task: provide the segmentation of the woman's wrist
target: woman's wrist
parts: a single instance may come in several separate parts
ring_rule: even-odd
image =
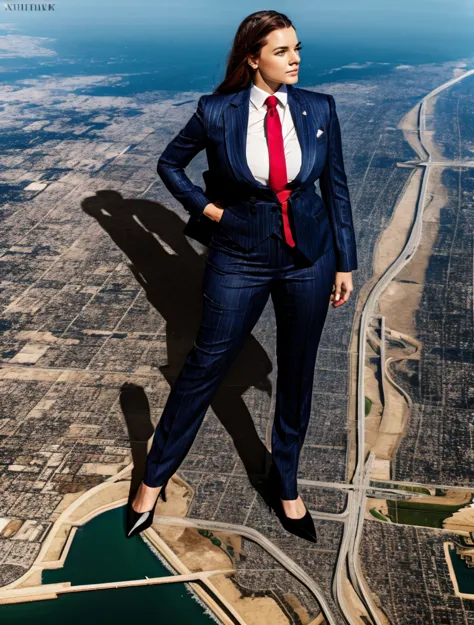
[[[214,203],[210,203],[205,206],[205,207],[203,211],[204,214],[212,220],[215,221],[219,222],[222,216],[223,211],[224,209],[218,206]]]

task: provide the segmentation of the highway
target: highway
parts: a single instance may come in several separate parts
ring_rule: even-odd
[[[427,189],[431,167],[466,167],[466,161],[437,161],[433,163],[425,141],[426,125],[426,104],[429,99],[458,82],[473,74],[474,70],[470,70],[457,77],[450,80],[428,93],[420,102],[418,120],[418,135],[419,141],[426,155],[426,160],[419,164],[424,166],[420,192],[418,197],[414,224],[404,248],[397,259],[374,286],[366,301],[362,312],[359,336],[358,370],[359,376],[357,383],[357,465],[351,484],[356,488],[348,494],[348,505],[349,515],[344,528],[345,535],[340,549],[334,585],[335,598],[349,624],[356,625],[360,622],[344,609],[344,600],[342,590],[342,581],[345,575],[346,563],[348,567],[350,582],[367,609],[367,615],[374,625],[383,625],[381,621],[360,568],[359,549],[363,526],[367,494],[370,478],[370,468],[374,459],[371,451],[365,460],[365,399],[364,388],[365,350],[368,327],[375,312],[379,297],[393,279],[411,259],[421,241],[423,211],[425,206]]]
[[[301,581],[313,594],[319,603],[329,625],[340,625],[333,614],[328,604],[324,594],[316,580],[310,576],[270,540],[258,531],[250,527],[243,525],[213,521],[194,519],[196,518],[164,516],[154,515],[154,523],[158,524],[185,527],[191,527],[199,529],[212,529],[217,531],[230,532],[243,536],[257,543],[271,555],[290,572],[293,576]]]

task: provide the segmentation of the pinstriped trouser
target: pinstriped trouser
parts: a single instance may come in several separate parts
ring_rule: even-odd
[[[212,239],[203,277],[203,303],[201,323],[194,343],[178,376],[172,386],[164,409],[155,431],[152,445],[147,459],[144,482],[148,486],[158,486],[175,473],[189,451],[213,397],[247,337],[252,332],[271,294],[275,312],[277,339],[277,393],[272,438],[273,462],[280,475],[280,495],[282,499],[294,499],[298,496],[297,485],[298,462],[310,415],[315,363],[319,341],[327,314],[335,272],[335,253],[332,245],[313,265],[295,248],[290,248],[278,233],[273,234],[250,251],[243,250],[217,229]]]

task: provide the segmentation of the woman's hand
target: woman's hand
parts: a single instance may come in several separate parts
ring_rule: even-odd
[[[204,209],[203,213],[212,220],[219,222],[225,209],[221,205],[219,200],[217,200],[213,203],[208,203]]]
[[[330,299],[333,303],[333,307],[338,307],[342,305],[348,301],[353,290],[352,272],[336,272],[335,277],[335,283],[333,286],[333,293],[331,294]]]

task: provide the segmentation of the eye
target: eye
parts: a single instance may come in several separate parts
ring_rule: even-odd
[[[285,53],[286,51],[284,50],[282,50],[276,53],[277,55],[281,55]],[[301,50],[303,46],[301,45],[295,48],[296,51],[300,51]]]

